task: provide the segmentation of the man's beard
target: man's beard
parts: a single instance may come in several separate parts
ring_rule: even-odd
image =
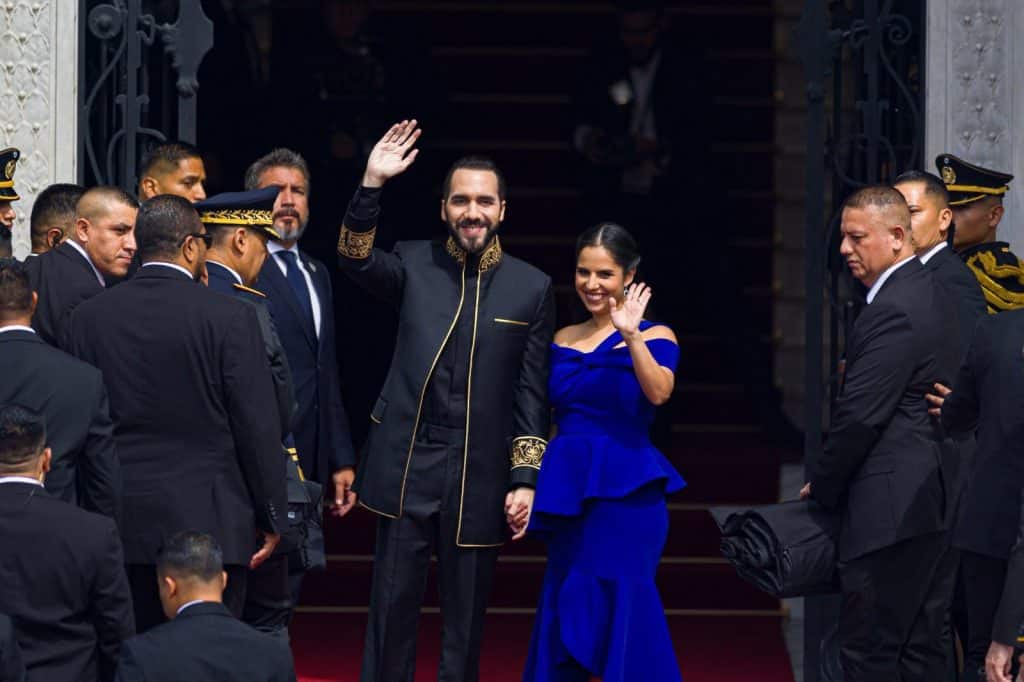
[[[453,223],[449,220],[447,223],[448,230],[460,247],[466,252],[470,254],[479,254],[485,249],[502,226],[500,221],[491,226],[487,220],[471,220],[463,219]],[[459,233],[459,228],[472,227],[484,227],[485,231],[480,237],[474,238],[471,242]]]
[[[281,241],[298,241],[303,235],[309,222],[300,222],[300,217],[297,211],[287,209],[283,209],[273,216],[274,222],[273,227],[281,237]],[[278,223],[278,219],[284,216],[290,216],[295,218],[296,222],[298,222],[298,226],[293,228],[288,228]]]

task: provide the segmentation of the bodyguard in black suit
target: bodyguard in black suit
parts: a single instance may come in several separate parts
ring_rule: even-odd
[[[67,240],[51,251],[27,260],[33,290],[39,295],[39,303],[32,325],[43,340],[55,346],[63,346],[67,318],[77,305],[103,291],[109,279],[123,277],[127,274],[136,250],[134,228],[138,205],[134,198],[116,187],[95,187],[86,191],[79,200],[76,210],[77,216],[73,231]]]
[[[222,553],[214,538],[200,533],[182,532],[170,537],[158,556],[157,571],[160,582],[160,596],[164,612],[171,621],[125,642],[117,674],[118,682],[290,682],[296,679],[287,641],[270,637],[237,620],[222,604],[222,595],[227,576],[223,569]]]
[[[77,307],[69,322],[72,352],[101,369],[108,387],[125,490],[123,536],[140,632],[164,620],[156,594],[155,562],[157,550],[168,536],[185,528],[212,534],[222,545],[230,579],[226,601],[234,613],[241,613],[247,568],[263,562],[277,545],[284,512],[284,464],[274,390],[255,311],[249,305],[209,291],[195,282],[204,267],[207,236],[192,205],[179,196],[161,195],[147,201],[140,210],[137,231],[143,266],[133,278]]]
[[[985,674],[996,682],[1011,682],[1012,657],[1015,649],[1024,646],[1024,526],[1018,532],[1016,542],[1011,552],[1007,566],[1006,578],[1002,587],[1002,593],[992,627],[991,642],[985,660]],[[1024,495],[1022,495],[1019,516],[1024,521]]]
[[[298,248],[298,243],[309,221],[309,171],[304,158],[291,150],[277,149],[254,162],[247,171],[245,181],[246,190],[277,186],[281,189],[274,205],[274,229],[282,238],[268,242],[269,255],[260,272],[257,288],[268,296],[276,328],[286,352],[293,379],[298,407],[292,431],[303,471],[313,480],[324,485],[326,498],[337,515],[344,515],[356,503],[349,493],[354,476],[355,457],[347,417],[342,403],[337,359],[333,293],[328,269],[322,263]]]
[[[0,377],[0,404],[15,402],[40,412],[46,421],[49,447],[53,453],[51,469],[46,481],[46,489],[58,498],[119,520],[121,487],[119,463],[114,450],[113,425],[109,416],[107,392],[98,370],[43,342],[30,326],[37,299],[30,287],[26,266],[16,261],[4,259],[0,261]]]
[[[911,212],[912,238],[917,256],[934,277],[957,322],[958,338],[947,341],[956,344],[961,358],[965,356],[978,321],[988,313],[985,298],[975,276],[948,244],[952,216],[947,189],[939,177],[923,171],[910,171],[897,177],[894,186],[906,199]],[[947,504],[950,527],[955,523],[976,448],[974,432],[964,432],[952,435],[945,444],[944,474],[950,495]],[[961,560],[958,546],[952,541],[937,570],[954,585],[955,600],[951,607],[950,620],[965,644],[967,639],[965,586],[959,568]],[[950,649],[950,677],[955,666],[955,651]],[[967,680],[973,679],[968,672]]]
[[[953,537],[954,545],[960,548],[967,614],[967,641],[965,645],[965,680],[984,679],[984,659],[993,635],[993,624],[1007,574],[1008,559],[1019,530],[1021,492],[1024,487],[1024,415],[1020,408],[1024,401],[1024,310],[1014,310],[983,318],[977,327],[967,356],[952,384],[952,393],[944,386],[935,387],[939,395],[930,398],[941,412],[942,424],[953,433],[978,432],[977,448]]]
[[[842,211],[842,253],[855,277],[870,288],[865,306],[848,340],[845,376],[822,457],[808,466],[810,481],[802,493],[840,513],[839,570],[843,600],[840,625],[842,663],[846,682],[889,680],[937,680],[943,675],[949,643],[942,638],[948,586],[935,569],[947,548],[947,493],[942,470],[942,433],[929,416],[924,396],[933,383],[955,373],[958,352],[947,340],[956,334],[955,322],[945,314],[941,291],[915,256],[910,238],[910,214],[903,196],[890,187],[867,187],[851,195]]]
[[[121,543],[113,520],[78,508],[47,494],[42,484],[50,465],[50,451],[45,446],[45,426],[41,415],[19,405],[0,405],[0,584],[0,612],[12,617],[29,682],[88,682],[112,680],[122,642],[135,633],[131,599],[124,570]]]
[[[504,253],[496,235],[505,213],[506,186],[498,168],[487,159],[467,158],[455,163],[444,183],[441,215],[450,232],[447,240],[399,242],[391,253],[373,247],[383,183],[406,170],[416,157],[416,120],[394,125],[371,151],[362,183],[351,202],[338,239],[339,267],[370,294],[398,310],[399,330],[393,362],[371,417],[373,422],[355,486],[361,504],[379,515],[372,591],[361,681],[386,682],[413,678],[416,630],[431,554],[437,554],[440,573],[442,614],[441,679],[445,681],[477,681],[483,622],[499,546],[506,540],[506,523],[521,539],[533,504],[533,487],[547,444],[549,412],[547,397],[548,355],[555,325],[550,278],[535,268]]]

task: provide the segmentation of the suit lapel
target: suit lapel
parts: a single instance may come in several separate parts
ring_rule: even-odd
[[[276,257],[272,254],[268,254],[267,260],[261,270],[258,288],[268,295],[272,303],[282,301],[286,302],[287,306],[274,305],[274,310],[280,310],[286,307],[294,319],[292,324],[301,328],[306,339],[312,350],[316,351],[318,345],[315,332],[307,322],[294,293],[280,269]]]

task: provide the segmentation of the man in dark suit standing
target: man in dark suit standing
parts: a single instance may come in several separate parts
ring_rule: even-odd
[[[222,552],[215,539],[209,535],[182,531],[169,538],[157,557],[160,599],[169,622],[125,642],[117,673],[117,682],[222,682],[226,680],[244,680],[248,682],[288,682],[296,679],[291,656],[286,641],[270,637],[235,619],[221,601],[228,575],[223,570]]]
[[[843,599],[840,619],[841,657],[846,682],[889,680],[938,680],[945,670],[949,642],[942,637],[949,582],[935,571],[948,546],[946,496],[942,469],[943,433],[929,417],[924,395],[932,384],[954,374],[958,360],[956,347],[947,340],[957,334],[955,323],[945,314],[942,294],[926,269],[914,255],[910,212],[901,194],[891,187],[868,187],[855,192],[843,206],[841,251],[854,277],[868,287],[867,302],[848,339],[846,372],[822,456],[808,465],[809,482],[801,493],[840,513],[839,572]]]
[[[310,178],[307,164],[301,156],[289,149],[276,149],[255,162],[247,169],[245,184],[247,191],[276,185],[281,188],[274,206],[274,228],[282,238],[268,242],[269,255],[260,273],[257,287],[267,294],[276,326],[287,355],[293,378],[298,406],[293,432],[302,468],[310,478],[325,485],[325,497],[336,515],[343,516],[356,502],[351,491],[355,462],[348,421],[342,404],[337,361],[333,295],[329,271],[322,263],[299,249],[298,242],[308,225]]]
[[[27,261],[33,290],[37,292],[40,300],[33,322],[33,327],[44,341],[56,346],[63,345],[66,320],[77,305],[103,291],[109,278],[120,278],[127,274],[136,250],[134,229],[139,202],[117,187],[95,187],[86,191],[78,201],[74,228],[69,238],[55,249]]]
[[[43,342],[30,326],[37,299],[30,286],[26,265],[13,260],[0,259],[0,377],[0,403],[17,403],[42,413],[46,422],[49,446],[53,453],[51,469],[46,481],[46,489],[58,498],[119,520],[121,487],[119,463],[114,450],[113,425],[109,416],[107,392],[98,370]]]
[[[50,468],[51,457],[42,416],[20,405],[0,405],[0,577],[0,611],[13,619],[29,682],[50,682],[61,680],[88,682],[113,679],[122,642],[135,633],[131,599],[124,571],[122,548],[113,520],[78,508],[48,495],[42,482]]]
[[[985,673],[988,679],[994,682],[1011,682],[1012,659],[1015,648],[1021,648],[1024,643],[1024,527],[1019,529],[1016,541],[1008,561],[1006,578],[1002,588],[1001,598],[994,618],[990,645],[985,660]],[[1024,495],[1020,501],[1022,508],[1018,511],[1020,518],[1024,521]],[[1024,662],[1022,654],[1017,664]]]
[[[147,201],[140,210],[137,231],[143,265],[133,278],[77,307],[69,322],[72,353],[101,369],[108,387],[125,490],[123,536],[140,632],[164,621],[156,589],[155,553],[168,536],[185,528],[212,534],[223,547],[229,582],[224,601],[237,616],[244,602],[246,571],[266,560],[278,542],[285,511],[284,470],[274,391],[255,312],[247,304],[210,292],[195,282],[204,268],[208,237],[193,206],[181,196],[161,195]]]
[[[984,317],[977,327],[968,353],[953,383],[937,385],[928,399],[945,427],[953,433],[978,433],[977,450],[953,536],[954,544],[961,549],[961,571],[963,575],[967,621],[967,640],[964,644],[964,681],[985,680],[985,657],[992,641],[1007,645],[1014,644],[1005,628],[993,628],[1008,575],[1008,563],[1021,525],[1020,502],[1024,481],[1024,446],[1020,443],[1024,429],[1024,415],[1020,408],[1024,401],[1024,310],[1011,310]]]

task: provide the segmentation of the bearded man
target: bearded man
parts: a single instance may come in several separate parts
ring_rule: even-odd
[[[478,681],[482,626],[498,551],[505,538],[506,520],[516,540],[524,536],[533,502],[533,487],[547,443],[549,412],[547,396],[548,354],[555,324],[551,279],[533,267],[504,253],[497,234],[506,210],[506,186],[501,172],[491,160],[470,157],[455,162],[444,181],[440,212],[449,233],[442,239],[399,242],[391,253],[373,247],[383,185],[414,163],[420,133],[415,120],[394,125],[372,149],[362,181],[350,204],[339,236],[339,266],[370,294],[399,309],[398,335],[392,365],[371,416],[372,424],[354,487],[362,505],[379,515],[373,583],[361,678],[363,682],[405,681],[413,678],[417,623],[431,556],[438,556],[442,629],[440,680],[448,682]]]

